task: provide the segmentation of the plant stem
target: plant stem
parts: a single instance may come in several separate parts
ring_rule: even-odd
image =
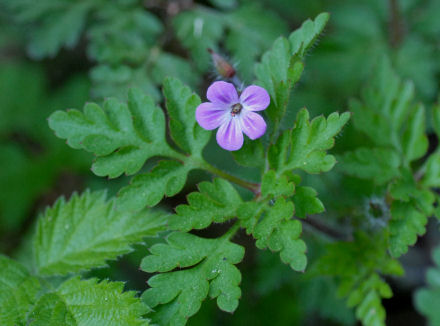
[[[235,234],[239,229],[240,227],[240,221],[236,221],[234,224],[222,237],[224,239],[230,240]]]
[[[258,184],[249,182],[227,173],[209,164],[210,163],[203,162],[199,167],[208,171],[216,175],[234,183],[253,192],[255,194],[259,193],[260,191],[260,185]]]
[[[389,0],[390,19],[389,24],[389,37],[390,45],[394,48],[399,46],[403,40],[404,36],[404,31],[402,17],[400,11],[399,5],[397,0]]]

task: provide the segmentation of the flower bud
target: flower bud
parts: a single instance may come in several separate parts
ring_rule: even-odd
[[[217,72],[221,77],[230,79],[234,77],[236,73],[236,72],[232,65],[226,60],[221,56],[212,50],[212,49],[208,48],[208,51],[211,55],[214,66]]]

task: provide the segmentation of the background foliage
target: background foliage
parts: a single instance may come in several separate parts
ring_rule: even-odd
[[[93,0],[0,0],[0,253],[0,325],[89,325],[207,324],[300,325],[415,325],[440,323],[439,244],[439,219],[440,158],[437,145],[440,134],[439,86],[440,82],[440,0],[347,0],[329,1],[263,0],[255,1]],[[193,110],[205,97],[205,90],[216,77],[207,48],[211,48],[233,61],[243,83],[264,85],[271,96],[271,104],[264,114],[271,127],[263,141],[246,142],[243,149],[233,154],[220,150],[208,132],[196,126]],[[239,188],[224,173],[247,180]],[[262,186],[257,199],[252,200],[256,182]]]

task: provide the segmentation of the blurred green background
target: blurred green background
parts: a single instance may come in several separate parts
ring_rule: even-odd
[[[99,101],[110,96],[125,98],[128,87],[138,86],[161,102],[160,84],[165,76],[178,76],[204,98],[207,86],[216,78],[206,48],[212,48],[228,57],[235,65],[242,80],[248,84],[253,82],[253,66],[279,35],[287,35],[305,20],[325,11],[331,14],[330,22],[316,47],[310,51],[302,79],[292,95],[285,126],[290,126],[299,108],[306,106],[314,115],[347,110],[348,99],[357,96],[379,60],[384,56],[388,57],[399,76],[414,81],[418,100],[429,109],[438,97],[440,76],[440,0],[260,0],[256,1],[224,0],[197,1],[137,0],[0,0],[0,252],[25,260],[29,247],[28,236],[39,213],[61,195],[70,196],[73,191],[108,188],[112,194],[129,181],[125,176],[112,181],[95,177],[90,170],[91,155],[70,148],[49,130],[46,119],[55,110],[82,107],[86,101]],[[243,233],[236,240],[247,247],[246,259],[239,266],[243,273],[242,298],[238,309],[233,316],[219,311],[212,301],[204,304],[200,313],[190,320],[189,325],[269,325],[276,321],[276,325],[356,325],[353,313],[337,295],[334,280],[314,275],[313,261],[331,239],[306,228],[305,237],[308,244],[311,267],[302,276],[279,263],[278,257],[267,252],[257,252]],[[424,325],[424,318],[413,309],[412,296],[414,289],[424,284],[424,274],[430,263],[430,250],[439,240],[438,227],[432,222],[425,237],[402,259],[406,270],[405,278],[390,280],[395,296],[384,302],[388,312],[388,325]],[[350,178],[342,177],[337,170],[326,175],[311,179],[327,209],[322,219],[339,232],[355,227],[357,222],[346,221],[352,207],[359,206],[371,195],[366,184],[361,192]],[[126,281],[128,288],[144,291],[148,275],[138,270],[139,261],[145,254],[147,246],[139,246],[135,252],[103,269],[91,272],[99,277]],[[220,150],[213,140],[205,152],[210,162],[226,162],[226,167],[240,173],[230,154]],[[193,173],[183,193],[174,198],[164,200],[161,206],[170,209],[183,202],[187,193],[195,189],[195,184],[210,176]],[[337,140],[336,152],[354,148],[362,140],[349,126]],[[431,147],[435,147],[437,140],[431,135]],[[253,179],[251,170],[245,177]],[[208,230],[216,234],[220,230]]]

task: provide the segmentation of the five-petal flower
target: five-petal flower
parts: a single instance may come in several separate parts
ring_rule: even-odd
[[[232,151],[240,149],[243,144],[243,132],[251,139],[256,139],[262,136],[266,130],[266,124],[263,118],[256,111],[266,110],[270,102],[270,96],[264,88],[254,85],[246,87],[239,97],[233,84],[222,81],[216,81],[207,89],[207,97],[210,102],[205,102],[199,105],[196,110],[196,119],[201,127],[208,130],[212,130],[219,127],[216,138],[219,145],[226,150]]]

